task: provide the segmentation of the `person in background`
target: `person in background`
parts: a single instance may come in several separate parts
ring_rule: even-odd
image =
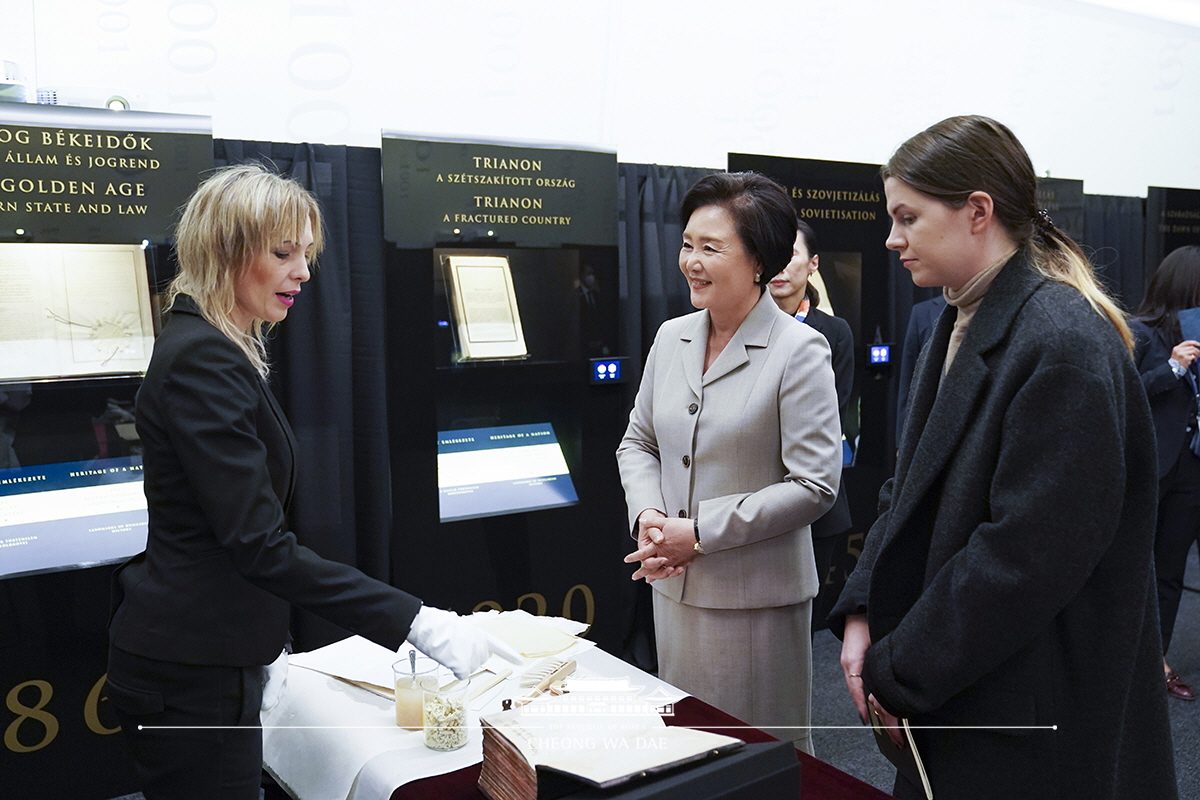
[[[1157,469],[1158,487],[1157,523],[1154,550],[1164,667],[1168,694],[1182,700],[1195,700],[1195,692],[1168,665],[1164,657],[1170,645],[1181,597],[1188,551],[1200,538],[1200,434],[1196,433],[1200,419],[1197,357],[1200,352],[1200,341],[1185,337],[1180,324],[1179,311],[1200,306],[1200,246],[1192,245],[1173,250],[1162,262],[1152,278],[1132,326],[1136,342],[1135,361],[1148,397],[1154,422],[1158,453]]]
[[[463,677],[481,665],[493,647],[507,650],[454,613],[422,605],[419,599],[305,548],[287,527],[287,512],[294,488],[296,440],[267,383],[269,374],[263,330],[283,320],[299,298],[322,242],[321,214],[315,198],[300,185],[253,163],[217,169],[189,199],[175,233],[179,270],[168,295],[170,315],[158,339],[136,403],[136,426],[144,447],[144,483],[149,515],[148,546],[115,573],[106,695],[116,710],[146,798],[258,799],[263,755],[258,712],[278,699],[286,673],[291,603],[387,647],[396,650],[405,640]]]
[[[831,616],[844,622],[841,662],[848,690],[864,722],[871,704],[899,745],[898,716],[907,720],[937,800],[1175,798],[1176,788],[1153,579],[1153,519],[1157,494],[1153,428],[1144,391],[1130,354],[1134,343],[1123,314],[1102,291],[1080,249],[1037,207],[1035,171],[1024,148],[1008,128],[984,116],[947,118],[903,143],[882,170],[891,231],[888,241],[918,286],[942,286],[955,314],[942,314],[917,365],[896,471],[880,492],[880,514],[865,541],[864,551]],[[893,793],[902,800],[926,794],[899,774]]]
[[[820,294],[810,278],[820,268],[815,232],[806,221],[798,219],[796,236],[789,264],[768,283],[768,290],[780,309],[812,327],[824,336],[830,346],[832,367],[834,372],[841,428],[844,434],[854,378],[854,340],[849,324],[841,318],[824,312],[819,308]],[[840,482],[835,504],[828,512],[812,523],[811,528],[817,573],[822,589],[828,585],[838,536],[850,530],[852,523],[844,482]],[[823,618],[817,618],[814,625],[824,622]]]
[[[0,386],[0,469],[19,468],[21,465],[13,445],[16,439],[16,426],[19,415],[30,403],[32,398],[32,389],[30,384],[9,384]]]
[[[898,443],[902,435],[907,414],[908,397],[917,360],[925,343],[929,339],[936,321],[947,305],[944,295],[938,295],[932,298],[915,303],[912,307],[901,354],[899,381],[898,385],[896,439]]]
[[[829,346],[823,336],[780,311],[765,288],[791,257],[796,231],[794,209],[783,187],[756,173],[719,173],[702,178],[685,194],[680,215],[685,228],[678,262],[698,312],[664,322],[654,340],[617,459],[638,549],[624,560],[641,562],[633,577],[651,580],[660,677],[754,726],[769,728],[810,752],[811,602],[818,590],[809,526],[834,504],[841,472],[841,436]]]

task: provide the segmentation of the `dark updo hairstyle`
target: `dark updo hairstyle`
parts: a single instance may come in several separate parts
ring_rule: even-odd
[[[1152,277],[1143,300],[1136,315],[1149,326],[1162,328],[1167,335],[1169,342],[1176,343],[1182,340],[1183,336],[1177,315],[1179,311],[1200,306],[1200,245],[1185,245],[1174,250],[1164,258]]]
[[[803,240],[810,259],[818,255],[816,234],[812,227],[804,220],[797,218],[796,223],[797,229]],[[805,285],[805,296],[808,300],[811,308],[820,304],[820,294],[810,279]]]
[[[733,218],[736,232],[747,251],[762,270],[757,282],[762,288],[790,262],[796,234],[796,212],[785,189],[765,176],[752,172],[715,173],[700,179],[687,192],[681,204],[681,220],[685,228],[693,212],[711,204],[725,209]]]
[[[1026,249],[1028,263],[1046,277],[1072,286],[1084,296],[1095,310],[1109,319],[1131,351],[1134,344],[1124,314],[1097,282],[1089,261],[1077,244],[1051,222],[1048,216],[1039,210],[1037,202],[1037,180],[1028,154],[1012,132],[1005,125],[984,116],[959,116],[946,119],[905,141],[881,170],[882,179],[896,178],[914,189],[959,210],[973,192],[982,191],[991,197],[995,216],[1018,246]]]

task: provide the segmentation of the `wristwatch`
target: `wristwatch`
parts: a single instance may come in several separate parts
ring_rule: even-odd
[[[1180,362],[1173,358],[1169,358],[1168,362],[1176,378],[1181,378],[1186,374],[1187,370]]]
[[[705,551],[701,542],[698,525],[698,520],[694,518],[693,521],[693,527],[695,538],[694,551],[699,554],[705,554]]]

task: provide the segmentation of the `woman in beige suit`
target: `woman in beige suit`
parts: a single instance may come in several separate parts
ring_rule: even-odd
[[[652,581],[660,677],[755,726],[766,728],[811,752],[808,726],[811,682],[810,603],[818,588],[809,525],[833,504],[841,476],[840,425],[829,347],[823,336],[779,310],[765,287],[790,260],[796,233],[795,211],[782,187],[755,173],[716,174],[703,178],[686,194],[681,211],[684,231],[679,263],[697,312],[662,324],[650,352],[628,427],[616,454],[639,549],[624,560],[642,562],[633,577]]]

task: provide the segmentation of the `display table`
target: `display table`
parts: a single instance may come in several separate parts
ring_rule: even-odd
[[[894,800],[891,796],[856,778],[803,752],[797,751],[801,766],[801,800]],[[481,766],[477,764],[451,773],[415,781],[398,788],[390,795],[390,800],[425,800],[436,797],[440,800],[488,800],[476,786]],[[741,721],[694,697],[689,697],[675,704],[675,717],[667,724],[697,727],[713,732],[737,737],[749,743],[775,741],[774,737],[760,730],[748,727]]]
[[[479,788],[481,734],[478,728],[471,731],[467,745],[456,752],[436,753],[424,747],[421,734],[396,728],[391,701],[323,674],[293,666],[289,674],[287,689],[279,707],[264,716],[264,767],[290,795],[298,800],[414,800],[435,797],[441,800],[487,800]],[[678,690],[587,643],[589,648],[574,655],[582,671],[591,676],[626,677],[655,697],[674,694],[674,716],[665,717],[668,725],[696,727],[742,739],[748,743],[775,741],[774,737]],[[805,800],[885,800],[890,796],[804,753],[797,753],[801,766],[801,797]],[[513,692],[497,689],[510,697]],[[488,702],[498,704],[498,696]]]

